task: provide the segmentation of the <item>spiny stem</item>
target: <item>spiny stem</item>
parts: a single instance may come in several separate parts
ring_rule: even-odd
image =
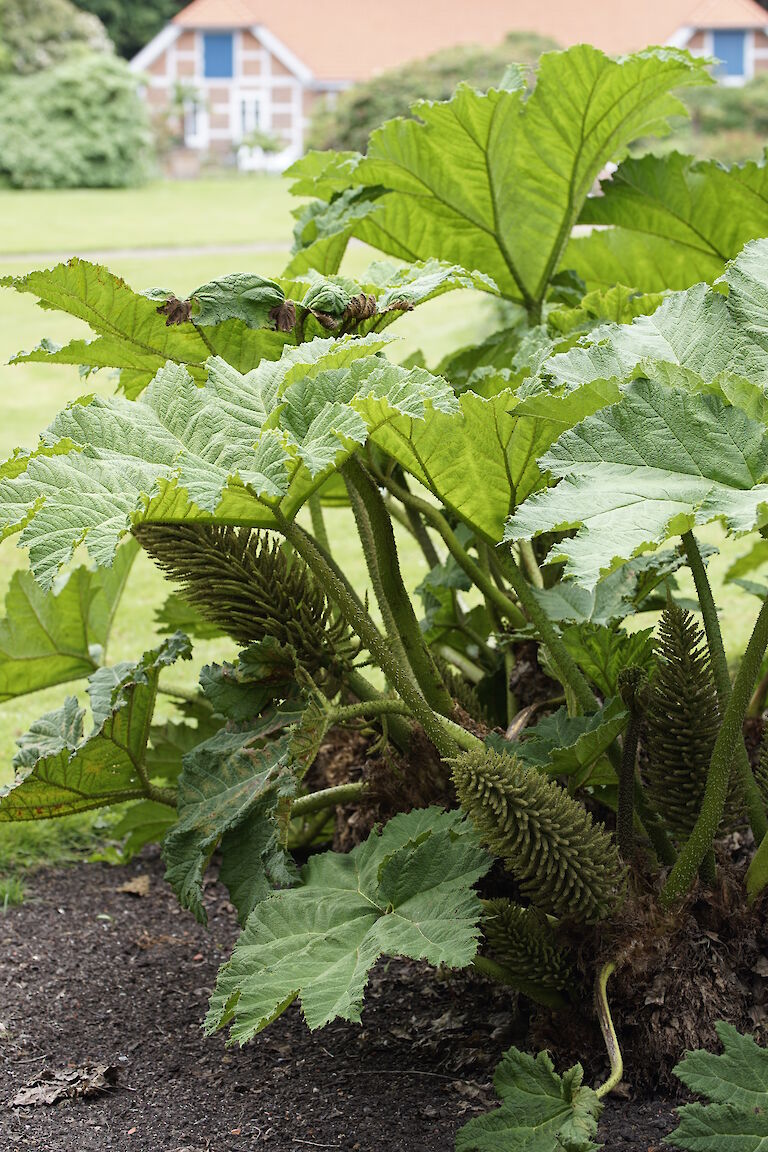
[[[510,550],[505,553],[497,553],[503,570],[511,585],[523,609],[533,624],[540,639],[546,645],[550,657],[565,687],[570,688],[581,711],[589,713],[597,707],[597,701],[586,679],[567,650],[564,643],[535,595],[533,590],[515,560]]]
[[[623,1059],[610,1011],[607,995],[607,984],[616,967],[615,961],[609,961],[602,966],[595,981],[595,1003],[599,1022],[609,1059],[611,1072],[607,1080],[595,1090],[597,1097],[602,1098],[607,1095],[620,1083],[623,1073]]]
[[[716,607],[711,587],[697,542],[691,531],[682,534],[682,542],[694,581],[702,613],[721,715],[725,712],[732,690],[725,652]],[[737,772],[741,785],[750,824],[756,844],[760,844],[768,831],[768,820],[760,792],[754,777],[742,736],[736,748],[733,767]]]
[[[176,789],[156,786],[147,780],[144,786],[146,791],[147,798],[154,801],[175,809],[177,805],[177,794]]]
[[[724,712],[709,765],[704,795],[696,823],[667,880],[660,896],[662,907],[669,908],[688,891],[707,852],[711,847],[722,817],[729,781],[731,764],[739,743],[743,741],[743,723],[750,698],[768,642],[768,598],[762,605]]]
[[[407,507],[411,507],[435,528],[444,541],[450,553],[481,591],[498,609],[505,618],[509,620],[517,627],[523,627],[527,621],[514,603],[489,577],[462,546],[445,518],[438,508],[404,489],[391,478],[378,474],[377,478],[383,484]]]
[[[366,786],[363,781],[355,781],[304,795],[299,797],[292,802],[290,810],[291,817],[301,817],[330,807],[349,803],[360,798]]]
[[[343,705],[330,710],[329,714],[332,723],[344,723],[350,720],[372,718],[385,715],[409,715],[409,710],[403,701],[389,698],[382,698],[377,700],[364,701],[357,704]]]
[[[522,540],[518,542],[518,547],[523,568],[529,581],[536,589],[544,589],[544,581],[534,550],[531,540]]]
[[[446,716],[453,711],[454,705],[425,642],[409,596],[403,582],[391,520],[377,486],[354,455],[343,465],[342,473],[357,513],[361,504],[370,527],[372,548],[366,557],[385,621],[390,642],[402,646],[405,656],[430,707]]]
[[[449,729],[449,722],[432,710],[411,678],[410,671],[402,666],[368,614],[350,593],[345,577],[330,566],[310,536],[276,510],[275,517],[278,528],[288,541],[292,544],[327,590],[330,597],[338,603],[352,627],[395,689],[408,706],[413,718],[420,723],[442,758],[447,759],[456,755],[459,745]]]
[[[330,553],[331,549],[323,512],[322,506],[319,495],[316,491],[309,497],[308,502],[312,526],[312,531],[315,538],[319,544],[326,552]]]

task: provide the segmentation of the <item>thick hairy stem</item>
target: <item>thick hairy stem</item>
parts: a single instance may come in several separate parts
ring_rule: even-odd
[[[566,1000],[564,996],[556,990],[547,988],[537,985],[534,981],[528,982],[519,979],[502,965],[486,956],[477,955],[472,962],[473,966],[478,972],[512,988],[538,1003],[551,1008],[560,1008],[565,1006]]]
[[[536,589],[544,589],[544,580],[535,553],[532,542],[528,540],[521,540],[518,545],[521,562],[528,580]]]
[[[425,642],[409,596],[403,582],[391,520],[377,486],[353,455],[343,466],[342,471],[357,517],[360,503],[370,526],[372,554],[366,556],[377,593],[391,643],[401,644],[408,662],[429,705],[444,715],[451,715],[454,705]]]
[[[721,714],[725,712],[732,690],[725,652],[716,608],[711,587],[696,539],[690,531],[682,535],[682,541],[693,577],[702,613]],[[736,748],[733,767],[741,784],[750,824],[755,840],[758,846],[768,831],[768,820],[760,792],[751,769],[743,737]]]
[[[560,636],[549,619],[511,553],[503,554],[502,567],[523,609],[533,624],[541,641],[546,645],[551,660],[564,686],[570,689],[580,710],[588,713],[597,707],[597,701],[586,679],[567,650]]]
[[[343,723],[356,719],[367,719],[387,715],[397,715],[404,716],[410,713],[404,702],[394,699],[382,698],[375,700],[370,700],[356,704],[342,705],[330,710],[330,716],[333,723]]]
[[[621,767],[619,775],[616,831],[619,850],[625,862],[630,863],[634,853],[634,813],[635,769],[639,730],[638,720],[630,714],[630,720],[624,738]]]
[[[421,725],[441,756],[446,759],[456,755],[460,746],[451,733],[449,722],[434,713],[410,677],[410,671],[402,666],[366,611],[360,606],[343,576],[331,567],[312,539],[294,524],[286,520],[278,511],[275,516],[279,530],[294,547],[326,589],[329,596],[339,604],[358,636],[398,693],[408,706],[412,715]]]
[[[518,607],[493,581],[472,558],[462,546],[445,518],[437,507],[405,490],[390,477],[376,477],[407,507],[411,507],[436,529],[454,558],[489,601],[493,603],[502,615],[517,627],[523,627],[526,621]]]
[[[156,786],[147,781],[144,785],[146,792],[147,798],[154,801],[175,809],[177,805],[177,794],[176,789]]]
[[[313,534],[318,543],[326,552],[330,553],[330,544],[319,495],[316,491],[308,500],[308,505],[310,513]]]
[[[608,961],[600,970],[595,981],[595,1004],[601,1030],[610,1062],[611,1072],[607,1080],[595,1090],[597,1097],[602,1098],[610,1093],[620,1083],[623,1073],[623,1059],[607,999],[607,984],[616,967],[615,961]]]
[[[291,817],[301,817],[327,808],[352,802],[360,798],[366,786],[363,781],[356,781],[300,796],[292,802],[290,810]]]
[[[674,866],[661,893],[662,907],[668,908],[685,895],[693,882],[697,872],[712,844],[722,817],[734,754],[743,738],[743,723],[750,698],[768,642],[768,598],[762,605],[725,709],[708,770],[704,795],[697,821]]]
[[[388,699],[378,690],[355,668],[351,668],[344,671],[344,685],[362,702],[385,700]],[[411,738],[411,728],[407,721],[398,715],[388,717],[387,729],[389,738],[402,752],[407,754],[410,748]]]
[[[380,610],[386,635],[404,666],[410,668],[410,663],[398,629],[393,610],[384,589],[374,533],[366,507],[361,495],[354,485],[347,480],[346,485],[366,565]],[[414,672],[413,679],[417,682]]]

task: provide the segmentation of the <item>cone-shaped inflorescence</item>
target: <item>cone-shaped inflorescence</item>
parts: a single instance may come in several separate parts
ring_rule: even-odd
[[[691,614],[671,601],[663,611],[659,623],[657,648],[658,666],[651,686],[647,714],[647,788],[652,804],[662,816],[669,831],[680,840],[687,840],[697,819],[704,793],[708,769],[720,721],[716,689],[705,635]]]
[[[569,986],[574,977],[568,952],[559,944],[554,930],[544,913],[532,907],[524,908],[503,898],[484,901],[483,930],[487,944],[500,964],[504,966],[510,975],[522,984],[529,983],[560,991]]]
[[[489,750],[461,754],[454,762],[453,777],[460,802],[471,817],[483,840],[513,874],[523,895],[543,911],[590,923],[608,917],[624,897],[625,875],[614,840],[564,788],[534,770],[524,767],[516,757]]]
[[[140,542],[167,575],[181,586],[182,593],[202,615],[244,645],[270,636],[295,649],[300,662],[310,673],[336,664],[355,651],[355,641],[347,625],[299,556],[288,557],[276,538],[254,530],[208,525],[182,525],[144,524],[133,529]]]

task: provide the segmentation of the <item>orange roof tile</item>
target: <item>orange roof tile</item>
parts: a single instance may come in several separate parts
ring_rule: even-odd
[[[263,26],[308,67],[317,80],[359,80],[459,43],[498,44],[509,31],[526,31],[548,36],[564,47],[587,41],[614,55],[666,42],[682,27],[715,28],[768,27],[768,14],[753,0],[495,0],[386,0],[380,5],[361,4],[359,0],[282,0],[194,0],[174,17],[175,24],[190,28],[221,28]]]

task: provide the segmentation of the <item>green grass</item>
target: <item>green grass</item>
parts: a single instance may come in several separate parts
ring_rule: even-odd
[[[215,177],[187,182],[156,182],[140,189],[39,191],[0,190],[0,219],[4,222],[0,238],[0,254],[39,252],[83,253],[107,249],[194,246],[213,246],[221,244],[274,244],[277,248],[289,245],[293,222],[290,212],[296,202],[288,193],[288,182],[276,177],[243,174]]]
[[[4,915],[9,907],[17,906],[23,903],[25,895],[25,889],[23,880],[18,876],[9,876],[7,877],[0,877],[0,915]]]

